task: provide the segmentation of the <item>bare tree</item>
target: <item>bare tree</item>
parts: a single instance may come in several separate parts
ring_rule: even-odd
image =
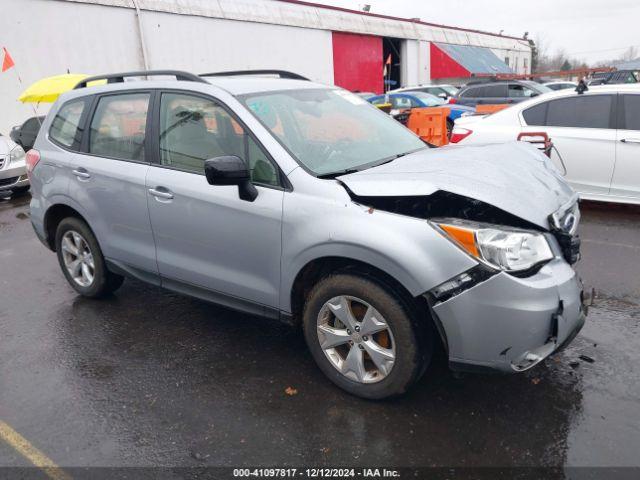
[[[639,57],[640,57],[637,46],[630,46],[622,55],[619,60],[625,61],[629,61],[634,60]]]

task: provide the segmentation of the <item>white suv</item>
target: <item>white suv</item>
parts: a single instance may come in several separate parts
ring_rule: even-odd
[[[451,142],[466,145],[509,142],[517,139],[519,134],[538,132],[547,134],[557,149],[552,158],[561,169],[566,168],[566,179],[583,199],[640,204],[640,84],[629,85],[612,85],[591,87],[581,95],[572,89],[545,94],[488,116],[466,117],[456,121]]]

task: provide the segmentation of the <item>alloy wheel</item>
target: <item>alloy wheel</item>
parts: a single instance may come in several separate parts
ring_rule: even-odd
[[[61,242],[62,257],[67,271],[74,282],[83,287],[88,287],[93,283],[95,274],[95,267],[93,255],[87,242],[83,236],[76,231],[70,230],[64,233]]]
[[[332,298],[321,307],[317,320],[317,333],[319,344],[330,363],[347,378],[360,383],[375,383],[384,379],[392,370],[396,357],[395,342],[391,331],[384,317],[370,304],[356,297],[343,295]]]

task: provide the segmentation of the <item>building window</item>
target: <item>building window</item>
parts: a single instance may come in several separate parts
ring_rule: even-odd
[[[510,62],[509,63],[509,58],[510,57],[506,56],[504,61],[507,66],[509,66]]]

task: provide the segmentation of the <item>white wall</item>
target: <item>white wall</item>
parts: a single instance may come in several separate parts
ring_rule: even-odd
[[[138,26],[134,9],[93,4],[46,0],[2,0],[0,19],[0,47],[6,46],[16,63],[16,67],[0,75],[0,132],[7,135],[11,127],[34,115],[34,107],[39,115],[46,113],[51,105],[22,104],[16,100],[21,92],[32,83],[44,77],[70,72],[92,74],[144,69]],[[153,69],[182,69],[198,73],[225,70],[271,68],[290,70],[322,83],[333,84],[333,60],[331,31],[185,15],[180,15],[145,10],[141,14],[149,67]],[[21,78],[23,83],[19,83],[17,73]]]
[[[217,71],[247,69],[281,69],[295,72],[322,83],[333,83],[332,32],[287,26],[273,25],[144,11],[141,16],[148,53],[150,68],[159,69],[163,68],[182,69],[199,73]]]
[[[401,46],[401,71],[400,80],[401,86],[414,85],[418,85],[419,71],[419,64],[420,60],[419,53],[419,40],[403,40]]]
[[[418,58],[418,84],[427,84],[431,82],[431,78],[430,74],[431,70],[431,59],[430,55],[431,51],[431,42],[419,41]]]
[[[15,67],[0,75],[0,132],[7,135],[11,127],[34,115],[32,104],[21,104],[17,99],[21,92],[33,82],[44,77],[65,73],[97,73],[140,69],[142,65],[137,34],[137,28],[132,10],[127,9],[44,0],[2,0],[0,8],[0,47],[5,46],[16,63]],[[49,104],[37,106],[38,113],[47,113]],[[23,83],[18,83],[18,73]]]

